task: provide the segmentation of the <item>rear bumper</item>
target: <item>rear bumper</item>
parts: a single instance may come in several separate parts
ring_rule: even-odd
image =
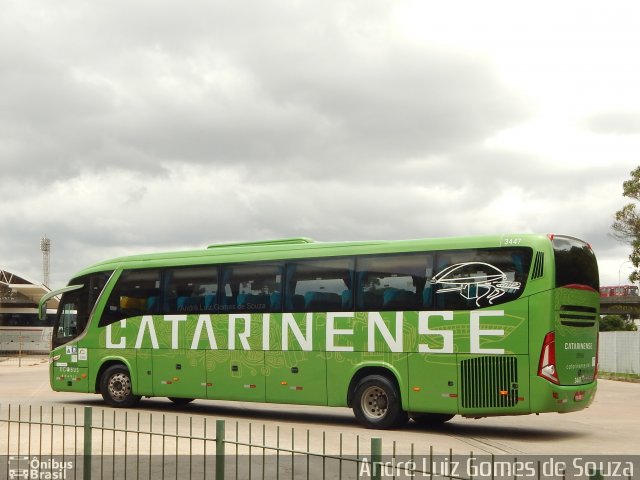
[[[578,411],[587,408],[594,400],[597,389],[597,380],[587,384],[566,386],[556,385],[544,379],[538,377],[533,380],[531,392],[531,413],[553,412],[564,413]]]

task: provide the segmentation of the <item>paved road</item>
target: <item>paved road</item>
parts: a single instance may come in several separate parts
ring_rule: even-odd
[[[188,406],[177,407],[167,400],[160,398],[143,400],[136,411],[178,414],[182,417],[204,417],[237,421],[241,430],[249,424],[265,424],[269,430],[278,426],[285,431],[295,430],[297,436],[304,437],[306,431],[326,431],[327,435],[340,433],[350,438],[358,435],[365,444],[373,436],[381,437],[386,445],[394,441],[403,452],[413,443],[418,446],[432,445],[435,453],[448,453],[451,448],[454,453],[467,454],[472,451],[476,454],[535,454],[548,455],[571,454],[640,454],[640,383],[630,383],[601,380],[596,400],[589,409],[569,414],[551,414],[475,419],[456,418],[437,430],[425,430],[412,423],[402,429],[393,431],[376,431],[364,429],[357,425],[350,409],[198,400]],[[24,367],[0,365],[0,406],[13,405],[62,405],[78,407],[88,405],[109,411],[99,395],[52,392],[48,383],[48,364],[31,362]]]

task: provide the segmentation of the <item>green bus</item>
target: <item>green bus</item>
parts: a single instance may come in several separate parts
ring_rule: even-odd
[[[167,397],[177,404],[203,399],[351,407],[359,423],[370,428],[394,428],[411,419],[426,426],[445,422],[457,414],[468,417],[576,411],[590,406],[596,391],[599,306],[599,279],[596,259],[589,243],[569,236],[520,234],[512,235],[395,241],[315,242],[304,237],[245,243],[216,244],[202,250],[131,256],[98,263],[78,273],[67,286],[42,298],[41,310],[52,295],[61,295],[53,332],[49,380],[54,391],[100,393],[110,406],[131,407],[143,397]]]

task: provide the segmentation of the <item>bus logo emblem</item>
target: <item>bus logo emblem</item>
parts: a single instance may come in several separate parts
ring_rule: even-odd
[[[476,306],[480,307],[482,300],[486,299],[490,305],[498,298],[505,294],[507,290],[520,290],[521,282],[508,281],[506,274],[495,266],[481,262],[467,262],[451,265],[434,276],[430,283],[445,286],[435,293],[439,294],[458,291],[467,300],[476,300]]]

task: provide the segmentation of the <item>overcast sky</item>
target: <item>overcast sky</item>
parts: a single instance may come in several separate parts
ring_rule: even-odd
[[[0,267],[42,282],[39,240],[44,233],[52,240],[51,287],[62,287],[75,272],[92,263],[123,254],[197,248],[216,242],[306,236],[320,240],[391,239],[512,232],[564,233],[587,239],[598,254],[602,284],[624,283],[632,265],[626,262],[630,248],[609,237],[615,211],[625,204],[621,184],[640,162],[640,1],[624,1],[405,1],[167,1],[0,0]]]

